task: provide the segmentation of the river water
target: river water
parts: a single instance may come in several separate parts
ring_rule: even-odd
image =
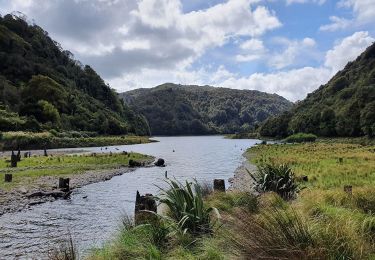
[[[117,233],[121,217],[125,214],[132,215],[134,211],[135,196],[138,189],[141,194],[148,193],[157,194],[159,190],[155,185],[165,185],[164,180],[166,170],[169,178],[174,177],[181,181],[195,178],[200,182],[211,182],[219,178],[228,180],[242,163],[244,159],[242,155],[246,149],[256,144],[259,140],[247,139],[236,140],[226,139],[221,136],[203,136],[201,137],[156,137],[157,142],[148,144],[113,146],[103,150],[99,147],[89,148],[76,148],[92,152],[105,152],[132,151],[164,158],[167,166],[163,168],[154,167],[148,168],[140,168],[132,172],[117,176],[108,181],[88,185],[75,190],[69,200],[59,200],[34,206],[30,209],[15,213],[7,214],[0,217],[0,259],[43,259],[47,257],[47,252],[57,244],[71,235],[79,251],[81,256],[87,255],[92,248],[102,246]]]

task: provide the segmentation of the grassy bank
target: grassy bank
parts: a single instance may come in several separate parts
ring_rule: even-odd
[[[197,235],[181,231],[175,222],[159,222],[155,225],[142,225],[123,229],[113,241],[103,248],[95,250],[89,259],[122,259],[126,258],[145,259],[276,259],[375,259],[375,146],[364,146],[357,144],[331,142],[327,143],[317,142],[317,143],[273,145],[259,145],[248,150],[246,155],[253,164],[260,165],[271,163],[275,165],[287,164],[295,175],[295,179],[301,189],[296,199],[284,200],[275,193],[267,192],[257,197],[248,193],[212,193],[204,197],[205,208],[216,208],[220,213],[220,218],[210,233]],[[351,194],[344,191],[344,185],[351,185],[353,189]],[[307,180],[302,180],[301,176],[307,176]]]
[[[121,167],[127,167],[131,159],[141,162],[153,159],[149,156],[136,153],[122,154],[124,153],[118,153],[114,154],[86,154],[64,155],[57,155],[45,157],[46,156],[35,156],[28,158],[22,158],[16,168],[9,168],[9,163],[4,160],[0,160],[0,176],[6,173],[13,173],[13,181],[9,183],[5,183],[3,177],[0,178],[0,189],[8,190],[18,186],[26,187],[32,184],[37,178],[44,176],[56,176],[60,175],[63,176],[79,174],[92,170],[109,169],[113,169]]]
[[[4,132],[0,143],[0,147],[4,150],[15,150],[19,148],[23,150],[28,149],[47,149],[64,148],[87,147],[103,146],[136,144],[143,143],[148,143],[152,141],[148,138],[150,137],[142,136],[127,135],[125,136],[92,136],[79,132],[58,134],[49,132],[34,133],[32,132]]]

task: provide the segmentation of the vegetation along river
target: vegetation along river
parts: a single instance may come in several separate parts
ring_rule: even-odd
[[[134,212],[134,206],[136,191],[139,190],[141,194],[148,193],[157,194],[159,189],[156,185],[165,185],[164,180],[166,170],[169,178],[174,177],[179,180],[183,180],[195,178],[200,182],[211,182],[216,178],[229,179],[244,160],[243,154],[246,149],[256,144],[259,140],[241,139],[237,140],[225,138],[221,136],[210,136],[196,137],[156,137],[159,142],[148,144],[143,144],[127,146],[112,146],[107,149],[95,148],[76,148],[91,152],[104,152],[132,151],[164,158],[167,166],[163,168],[154,167],[148,168],[140,168],[132,172],[117,176],[108,181],[88,185],[75,190],[69,199],[45,203],[17,213],[5,214],[0,217],[0,259],[26,258],[35,257],[39,259],[47,256],[47,251],[71,234],[80,252],[80,256],[87,254],[89,250],[108,241],[117,230],[122,216],[126,213],[131,216]]]

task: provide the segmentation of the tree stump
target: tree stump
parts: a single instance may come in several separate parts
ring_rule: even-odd
[[[153,196],[152,194],[146,194],[142,196],[140,194],[138,190],[136,194],[135,209],[135,224],[138,225],[147,223],[151,223],[157,220],[157,215],[152,213],[157,211],[157,206],[156,201]]]
[[[4,177],[4,181],[7,182],[12,182],[12,174],[5,174]]]
[[[11,167],[17,167],[17,164],[18,160],[17,155],[14,154],[14,151],[12,151],[11,158]]]
[[[222,179],[214,179],[214,191],[225,192],[225,181]]]
[[[59,178],[59,186],[58,184],[59,189],[60,189],[64,191],[69,191],[69,187],[70,179],[68,178]]]
[[[350,185],[345,185],[344,188],[344,193],[345,191],[348,195],[352,195],[352,186]]]

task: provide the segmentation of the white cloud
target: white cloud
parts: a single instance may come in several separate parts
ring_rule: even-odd
[[[287,67],[291,65],[295,65],[298,59],[301,59],[302,56],[307,57],[312,53],[313,48],[316,44],[315,40],[311,38],[305,38],[299,41],[297,40],[290,40],[286,38],[276,38],[275,41],[280,44],[285,46],[284,50],[280,54],[279,52],[275,52],[270,55],[268,60],[268,64],[272,67],[277,69],[281,69]]]
[[[321,5],[325,3],[327,1],[325,0],[286,0],[287,5],[290,5],[296,3],[303,4],[308,3],[312,3]]]
[[[245,41],[240,44],[241,53],[237,55],[236,56],[236,61],[241,62],[248,62],[257,60],[263,58],[267,50],[263,44],[263,41],[254,38],[249,40]]]
[[[368,32],[360,31],[362,32],[357,32],[350,36],[345,38],[334,46],[333,49],[329,50],[326,54],[325,62],[325,66],[331,68],[335,72],[343,68],[348,62],[353,60],[361,53],[370,45],[374,42],[374,38],[370,37]]]
[[[355,17],[355,22],[359,24],[375,23],[375,5],[374,0],[341,0],[338,5],[340,7],[352,8],[353,9],[353,13]]]
[[[242,43],[240,46],[241,49],[251,51],[264,51],[265,48],[262,41],[258,39],[251,39]]]
[[[330,19],[331,23],[326,25],[321,26],[320,29],[322,31],[335,31],[340,29],[344,29],[350,26],[351,25],[351,21],[347,19],[338,17],[336,16],[332,16],[328,19]]]

